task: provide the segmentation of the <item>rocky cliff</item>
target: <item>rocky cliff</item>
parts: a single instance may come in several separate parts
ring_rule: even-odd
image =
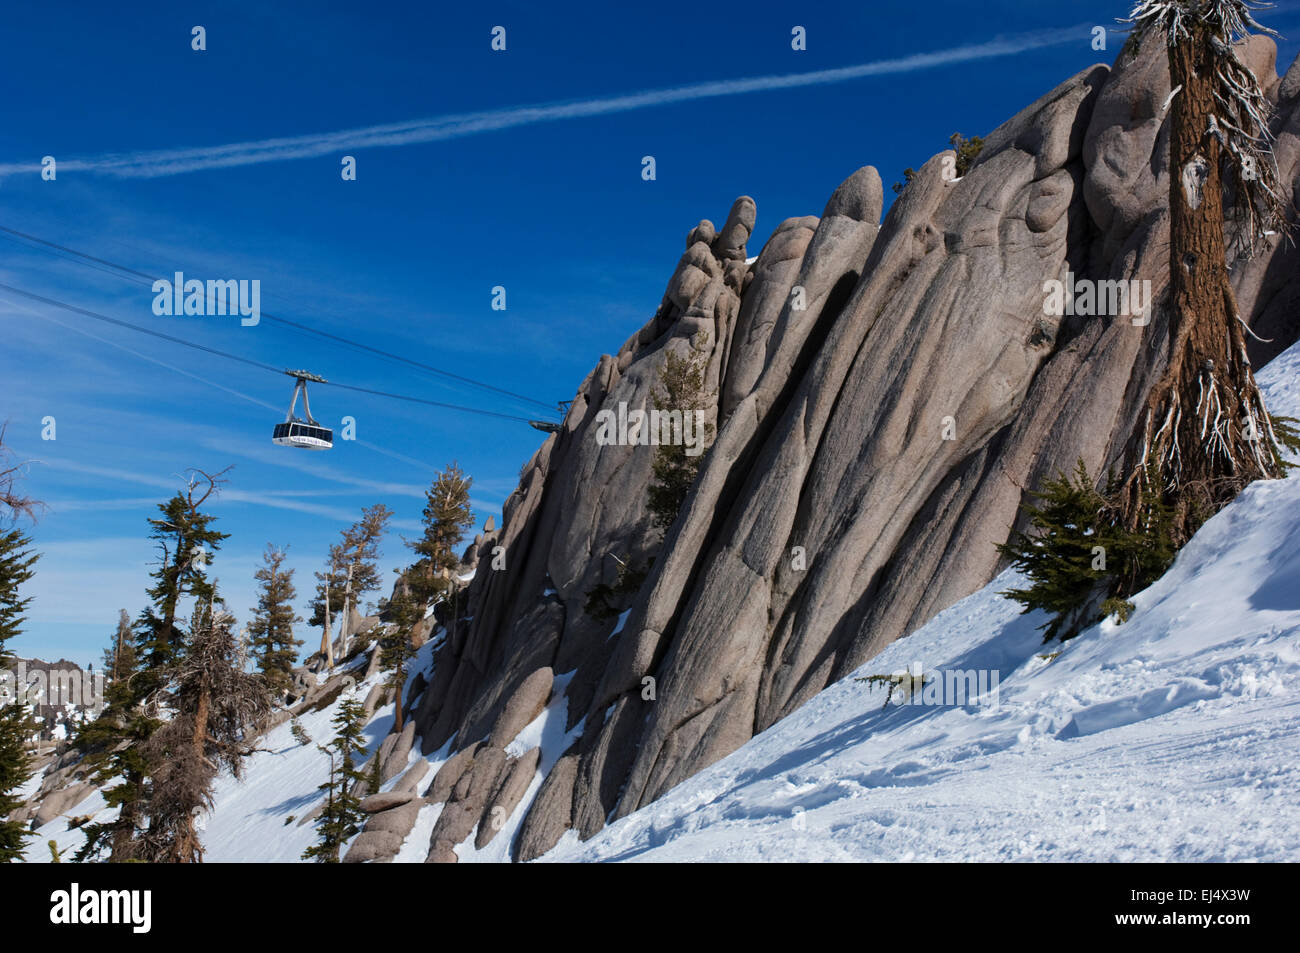
[[[452,849],[506,792],[516,803],[526,781],[508,743],[559,691],[579,738],[546,775],[513,847],[516,860],[539,856],[571,828],[586,838],[734,750],[891,643],[990,580],[1028,490],[1081,458],[1094,473],[1112,463],[1130,431],[1135,410],[1162,367],[1168,320],[1158,301],[1167,279],[1167,70],[1161,46],[1123,52],[1113,68],[1099,65],[1072,77],[993,131],[967,175],[953,179],[951,151],[926,162],[881,222],[881,176],[868,165],[834,190],[821,215],[783,221],[751,263],[747,249],[758,211],[749,197],[736,200],[721,230],[706,220],[692,229],[656,315],[613,356],[603,356],[579,388],[562,427],[536,452],[504,507],[503,526],[480,539],[467,610],[436,653],[428,688],[411,704],[422,748],[466,752],[436,787],[448,804],[431,836],[430,860],[454,860]],[[654,448],[598,444],[595,415],[602,410],[647,407],[666,354],[694,349],[704,358],[717,436],[682,512],[666,534],[652,527],[646,506]],[[1300,335],[1300,274],[1295,250],[1278,237],[1268,254],[1232,266],[1241,312],[1263,340],[1252,343],[1258,366]],[[1145,317],[1054,315],[1044,305],[1044,282],[1149,280],[1156,302]],[[1240,50],[1276,105],[1282,180],[1295,192],[1300,164],[1300,64],[1278,79],[1271,42],[1257,38]],[[594,619],[582,608],[593,585],[613,582],[620,562],[643,566],[654,560],[648,576],[618,621]]]

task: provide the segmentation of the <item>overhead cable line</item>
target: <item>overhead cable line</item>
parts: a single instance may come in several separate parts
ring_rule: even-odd
[[[102,337],[74,324],[62,322],[32,307],[13,302],[12,306],[20,309],[36,317],[69,331],[123,351],[136,357],[228,393],[265,409],[278,412],[281,408],[268,402],[208,379],[183,368],[176,366],[107,338]],[[361,439],[355,439],[358,445],[404,463],[435,473],[440,471],[427,463]]]
[[[278,375],[284,373],[283,369],[249,358],[134,324],[6,284],[0,283],[0,289],[44,304],[201,351],[210,354],[246,364]],[[322,384],[347,390],[436,407],[521,422],[530,423],[528,418],[493,411],[345,384],[335,381],[329,381]]]
[[[410,366],[456,382],[479,388],[546,409],[556,414],[556,405],[552,404],[430,365],[289,319],[261,311],[261,318],[365,352]],[[165,280],[133,268],[68,247],[19,230],[0,225],[0,232],[46,248],[78,259],[99,271],[103,271],[105,267],[148,283]]]

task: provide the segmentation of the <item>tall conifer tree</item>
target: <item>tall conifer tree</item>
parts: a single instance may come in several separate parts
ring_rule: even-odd
[[[221,479],[194,470],[187,491],[179,492],[166,502],[158,505],[161,516],[149,519],[150,537],[157,542],[160,552],[159,566],[149,576],[155,581],[147,591],[150,603],[136,623],[137,645],[141,666],[139,691],[146,694],[160,686],[160,673],[177,661],[183,635],[176,621],[183,600],[187,595],[202,603],[213,598],[215,591],[207,576],[208,564],[227,535],[212,528],[215,517],[200,508],[217,489]]]
[[[1174,509],[1173,540],[1178,546],[1253,480],[1282,476],[1279,439],[1259,392],[1246,351],[1247,326],[1238,308],[1228,275],[1228,252],[1247,258],[1286,224],[1269,123],[1271,108],[1254,75],[1239,58],[1233,45],[1253,31],[1274,33],[1255,22],[1248,0],[1141,0],[1129,14],[1137,41],[1157,35],[1166,46],[1172,88],[1169,126],[1170,209],[1168,362],[1163,376],[1152,390],[1126,450],[1123,510],[1128,526],[1137,529],[1150,522],[1151,510],[1145,503],[1153,489]]]
[[[150,535],[160,546],[159,567],[150,575],[154,582],[147,591],[151,601],[136,622],[135,668],[108,687],[105,712],[79,733],[78,742],[96,767],[94,780],[103,787],[106,804],[119,810],[113,820],[85,826],[86,841],[76,856],[81,861],[97,858],[107,845],[110,860],[117,862],[139,860],[149,847],[144,841],[146,803],[151,793],[148,742],[165,723],[163,716],[171,700],[169,690],[183,656],[186,633],[177,620],[184,599],[191,596],[200,604],[212,604],[216,595],[215,585],[206,577],[209,561],[227,535],[212,529],[213,516],[200,509],[219,489],[225,471],[215,474],[191,469],[186,488],[158,506],[161,516],[149,519]]]
[[[416,603],[408,590],[403,588],[389,606],[390,627],[380,641],[381,669],[390,674],[392,690],[396,708],[394,731],[400,731],[403,727],[403,694],[409,661],[414,656],[413,635],[414,626],[424,615],[422,607]]]
[[[326,863],[339,863],[342,844],[359,832],[365,816],[360,807],[360,799],[357,795],[358,786],[368,781],[357,766],[358,758],[366,752],[364,735],[365,713],[363,704],[354,697],[342,701],[332,722],[337,734],[329,745],[318,746],[330,759],[329,780],[318,788],[326,792],[326,805],[316,824],[321,840],[303,853],[303,859]]]
[[[424,533],[419,539],[406,543],[420,558],[405,576],[416,603],[422,605],[451,584],[450,579],[441,574],[441,570],[454,570],[460,562],[455,551],[463,539],[465,530],[474,524],[470,503],[471,478],[466,475],[454,460],[435,479],[426,493],[426,504],[423,510]]]
[[[251,651],[270,692],[277,697],[282,696],[291,685],[291,673],[301,641],[294,638],[293,626],[302,619],[295,614],[292,603],[297,596],[293,581],[293,569],[285,567],[286,551],[268,543],[263,556],[264,564],[254,573],[259,585],[258,603],[248,627]]]
[[[144,743],[144,756],[149,768],[149,782],[143,808],[149,827],[139,835],[136,857],[149,862],[194,863],[202,860],[203,850],[195,824],[197,816],[212,805],[212,787],[219,769],[226,768],[236,780],[241,777],[243,760],[252,752],[251,738],[255,724],[270,710],[270,698],[262,676],[245,671],[247,661],[241,641],[234,631],[234,619],[215,596],[195,606],[180,654],[168,673],[170,719]]]
[[[702,350],[705,342],[702,331],[696,340],[694,349],[682,355],[669,351],[659,375],[659,383],[652,394],[655,407],[662,412],[680,412],[683,418],[707,409],[712,399],[705,382],[706,356]],[[698,474],[703,458],[702,454],[688,454],[686,446],[663,443],[656,448],[652,469],[654,479],[648,490],[648,506],[656,526],[666,530],[675,520]],[[695,436],[702,447],[712,442],[714,427],[707,423]]]
[[[309,624],[326,629],[322,644],[322,651],[328,650],[328,625],[332,617],[342,616],[341,634],[348,636],[349,617],[367,594],[378,589],[383,581],[378,566],[381,544],[393,512],[381,503],[363,509],[362,518],[343,532],[341,542],[330,547],[326,572],[316,574],[318,583]]]
[[[20,587],[33,576],[33,566],[38,557],[31,549],[31,539],[14,525],[20,517],[33,518],[40,504],[23,494],[18,484],[22,464],[11,464],[4,443],[4,428],[0,426],[0,669],[5,668],[11,659],[6,643],[19,634],[30,599],[21,596]],[[16,697],[0,704],[0,862],[9,862],[20,859],[23,846],[29,835],[22,824],[4,819],[21,804],[16,793],[32,774],[27,745],[35,727],[27,707]],[[26,687],[14,685],[15,696]]]
[[[35,727],[26,704],[16,697],[0,703],[0,863],[20,860],[23,846],[29,834],[22,823],[4,819],[22,804],[16,792],[30,777],[31,771],[27,745]],[[19,587],[33,576],[32,567],[38,557],[30,548],[31,540],[20,530],[14,528],[0,533],[0,668],[6,668],[11,659],[5,644],[19,633],[29,599],[20,596]],[[15,695],[26,687],[15,685]]]

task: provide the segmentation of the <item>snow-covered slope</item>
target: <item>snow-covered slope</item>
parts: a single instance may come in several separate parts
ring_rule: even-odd
[[[984,673],[986,692],[962,704],[885,704],[886,690],[849,677],[655,803],[581,843],[571,831],[544,861],[841,860],[1300,860],[1300,765],[1300,501],[1300,478],[1254,484],[1196,535],[1164,578],[1134,599],[1138,609],[1126,624],[1104,623],[1065,645],[1041,645],[1041,614],[1027,615],[998,594],[1016,580],[1007,573],[867,663],[855,677],[919,671],[935,685],[949,672]],[[202,834],[209,861],[297,861],[316,833],[298,821],[318,802],[328,763],[314,745],[295,742],[286,723],[264,737],[242,783],[223,776]],[[550,705],[511,744],[511,755],[541,747],[540,772],[498,836],[479,852],[472,835],[456,849],[461,861],[502,861],[546,773],[583,729],[565,732],[568,673],[557,676]],[[1300,417],[1300,350],[1298,344],[1259,375],[1272,413]],[[425,806],[396,860],[422,863],[441,805]],[[60,819],[44,826],[26,852],[32,861],[49,860],[48,839],[75,850],[83,836]],[[299,719],[316,743],[330,739],[334,705]],[[372,752],[392,727],[392,705],[379,709],[366,730]],[[108,817],[97,792],[66,813]],[[432,665],[432,643],[420,651],[412,673]],[[429,756],[429,780],[448,755],[446,748]],[[363,698],[372,683],[362,681],[354,691]]]
[[[652,804],[580,844],[572,832],[544,859],[569,861],[950,860],[1189,861],[1300,860],[1300,655],[1300,477],[1255,484],[1198,532],[1163,579],[1135,599],[1137,610],[1125,625],[1106,622],[1064,645],[1041,645],[1042,614],[1019,615],[1019,606],[997,595],[1016,581],[1010,572],[868,662],[856,675],[982,670],[999,673],[995,703],[937,706],[885,703],[886,691],[849,678],[828,688],[800,710]],[[1300,347],[1294,347],[1260,373],[1271,413],[1300,417]]]
[[[258,742],[258,751],[247,760],[242,781],[223,773],[216,783],[213,811],[199,822],[206,862],[299,862],[304,850],[319,839],[313,823],[303,821],[323,799],[318,787],[328,778],[328,759],[316,747],[333,739],[332,721],[341,701],[349,697],[361,699],[384,677],[380,672],[364,680],[365,655],[352,666],[358,680],[355,686],[326,707],[303,714],[298,720],[313,741],[303,745],[293,738],[291,722],[276,727]],[[538,773],[519,806],[505,822],[499,835],[481,850],[475,850],[473,833],[457,850],[461,862],[508,861],[507,850],[544,778],[561,754],[581,735],[582,723],[565,733],[567,701],[563,693],[572,673],[556,677],[551,703],[523,730],[507,750],[510,755],[520,755],[535,747],[541,747]],[[53,839],[66,860],[85,842],[81,829],[69,829],[66,819],[85,814],[102,823],[113,816],[97,791],[67,810],[64,816],[41,827],[24,852],[28,862],[49,862],[48,842]],[[423,863],[428,854],[430,834],[443,805],[425,806],[395,861]],[[374,754],[393,727],[394,707],[392,703],[379,707],[365,729],[368,754]],[[416,672],[430,673],[436,638],[424,646],[413,659],[403,697],[407,696]],[[449,755],[449,744],[427,757],[431,767],[419,789],[423,790]],[[30,796],[40,783],[33,777],[23,793]],[[417,745],[407,764],[414,764],[421,756]],[[399,776],[384,786],[387,791],[399,784]]]

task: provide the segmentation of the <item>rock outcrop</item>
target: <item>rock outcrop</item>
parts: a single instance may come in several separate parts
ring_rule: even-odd
[[[727,754],[944,608],[986,584],[1000,568],[996,544],[1006,540],[1031,489],[1081,458],[1093,473],[1115,461],[1146,392],[1162,368],[1168,319],[1157,301],[1167,280],[1167,72],[1161,47],[1149,45],[1072,77],[990,133],[968,174],[955,180],[949,151],[926,162],[880,223],[884,192],[875,169],[861,168],[837,187],[821,214],[781,222],[751,264],[746,257],[758,210],[749,197],[737,199],[720,230],[707,220],[692,228],[656,315],[613,355],[604,355],[578,391],[561,428],[538,449],[504,507],[503,524],[480,535],[465,560],[477,566],[463,621],[451,625],[413,718],[425,754],[454,741],[455,754],[434,777],[427,799],[445,804],[431,839],[429,860],[448,862],[477,826],[479,847],[520,803],[537,770],[537,749],[520,759],[508,748],[520,729],[562,694],[577,741],[548,769],[511,848],[517,860],[540,856],[571,828],[586,838]],[[701,356],[717,437],[677,521],[661,536],[645,509],[654,448],[599,443],[597,413],[647,407],[666,354]],[[1232,267],[1241,312],[1266,341],[1252,344],[1261,363],[1300,335],[1300,276],[1294,250],[1279,242],[1268,254]],[[1045,306],[1045,281],[1148,281],[1158,304],[1139,315],[1058,315]],[[1294,191],[1300,169],[1300,67],[1276,78],[1271,42],[1254,39],[1240,51],[1276,101],[1282,180]],[[619,624],[584,612],[587,593],[599,583],[613,584],[621,563],[648,571]],[[505,548],[505,568],[488,568],[496,546]]]

